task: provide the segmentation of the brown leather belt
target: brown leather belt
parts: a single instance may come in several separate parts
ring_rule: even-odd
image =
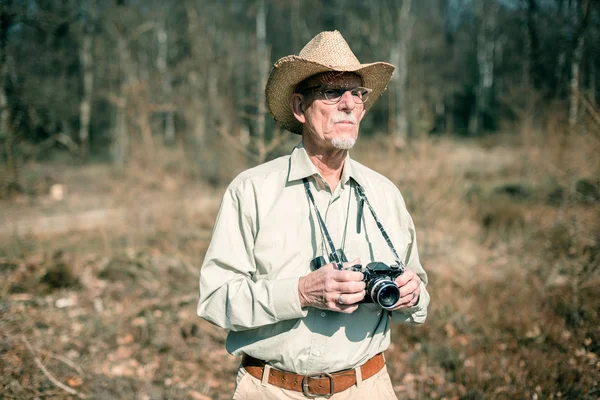
[[[332,373],[320,373],[309,375],[300,375],[271,368],[269,374],[268,383],[278,387],[303,393],[306,397],[329,396],[344,391],[357,383],[355,369],[350,369]],[[383,353],[380,353],[373,357],[360,367],[363,381],[373,376],[383,368],[385,364]],[[254,358],[245,354],[242,359],[242,365],[250,375],[262,381],[265,362]]]

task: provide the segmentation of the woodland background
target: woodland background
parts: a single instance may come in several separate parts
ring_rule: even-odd
[[[196,317],[197,281],[222,193],[230,180],[244,169],[289,152],[300,138],[275,126],[264,105],[264,86],[272,64],[280,57],[297,53],[319,31],[339,29],[362,62],[389,61],[398,67],[392,82],[361,124],[361,137],[351,156],[390,177],[402,191],[417,228],[421,258],[430,277],[431,306],[428,322],[421,327],[395,327],[387,364],[398,396],[413,399],[598,399],[600,393],[600,3],[592,0],[303,0],[185,0],[169,2],[150,0],[0,0],[0,398],[230,399],[238,360],[224,352],[225,332]]]

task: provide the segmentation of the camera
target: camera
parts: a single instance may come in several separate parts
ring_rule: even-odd
[[[390,309],[400,300],[400,291],[394,281],[399,276],[404,272],[404,267],[402,264],[390,266],[382,262],[371,262],[364,267],[357,265],[351,267],[351,270],[362,272],[364,277],[363,280],[366,284],[366,296],[358,303],[375,303],[385,309]]]
[[[382,262],[371,262],[364,267],[361,265],[356,265],[349,268],[349,270],[355,271],[363,273],[363,280],[366,285],[366,296],[358,303],[375,303],[385,309],[390,309],[397,303],[400,298],[400,290],[393,281],[403,273],[405,268],[403,264],[401,263],[390,266]],[[329,255],[329,259],[338,264],[338,268],[342,269],[341,263],[348,261],[342,249],[339,249]],[[323,256],[319,256],[311,261],[311,266],[315,271],[328,263]]]

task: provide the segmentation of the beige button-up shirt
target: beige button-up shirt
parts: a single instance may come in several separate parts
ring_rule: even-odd
[[[300,143],[292,153],[243,172],[233,180],[225,192],[215,225],[212,239],[200,273],[200,297],[197,311],[199,316],[228,330],[226,348],[233,355],[246,354],[266,361],[276,368],[301,374],[336,371],[357,367],[388,347],[390,342],[390,322],[420,324],[426,320],[429,295],[425,288],[427,277],[419,261],[414,225],[399,191],[390,180],[348,157],[345,162],[341,182],[332,193]],[[301,306],[298,293],[298,279],[311,272],[310,263],[315,257],[331,253],[322,235],[314,209],[309,201],[302,180],[307,177],[318,208],[337,248],[342,248],[350,261],[360,257],[362,265],[378,260],[392,266],[395,262],[393,254],[381,234],[366,204],[359,221],[358,216],[359,201],[352,179],[361,185],[406,267],[413,269],[423,281],[419,302],[416,306],[398,311],[388,312],[373,304],[361,304],[355,312],[347,314]]]

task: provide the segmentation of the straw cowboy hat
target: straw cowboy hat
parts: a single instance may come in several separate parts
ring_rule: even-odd
[[[297,134],[302,134],[302,125],[294,117],[289,101],[297,85],[305,79],[313,75],[329,71],[354,72],[362,78],[362,85],[373,90],[365,104],[365,110],[369,109],[381,95],[390,80],[394,70],[394,66],[388,63],[380,62],[361,64],[358,60],[341,34],[337,31],[319,33],[301,50],[299,56],[293,55],[285,56],[277,61],[272,69],[265,89],[267,105],[273,117],[281,127]]]

